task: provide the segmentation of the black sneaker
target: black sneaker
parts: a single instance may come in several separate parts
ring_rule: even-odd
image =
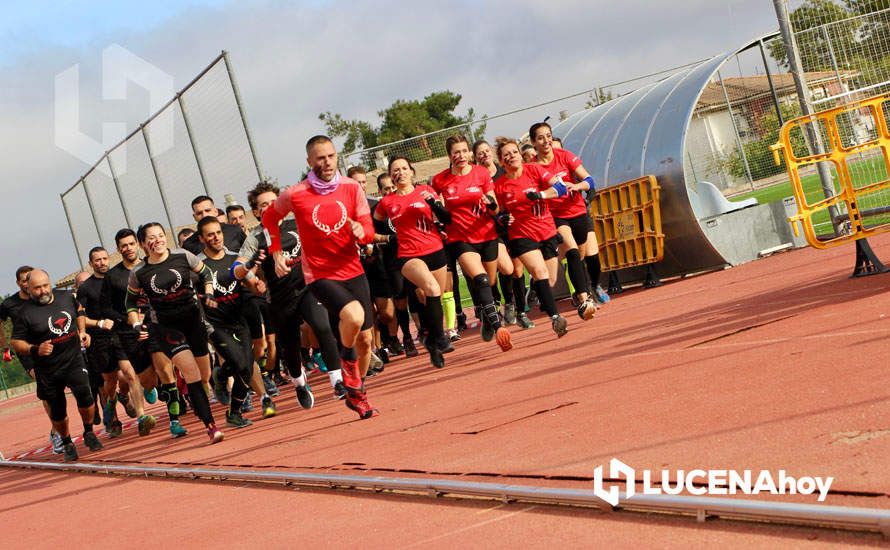
[[[410,336],[403,339],[403,345],[406,357],[418,357],[419,353],[414,344],[413,340]]]
[[[552,328],[558,337],[564,336],[567,332],[567,322],[565,318],[560,315],[556,315],[551,318],[552,324]]]
[[[295,391],[297,400],[303,409],[311,409],[314,405],[314,396],[310,386],[308,384],[301,386],[297,386]]]
[[[252,421],[243,417],[240,413],[233,413],[230,411],[226,411],[226,421],[227,425],[236,428],[242,428],[251,425]]]
[[[272,397],[279,395],[279,390],[276,384],[271,378],[268,373],[264,372],[262,375],[263,383],[267,394]]]
[[[272,376],[272,378],[274,382],[277,386],[283,386],[287,384],[287,380],[283,377],[281,373],[277,371],[275,371],[275,372]]]
[[[333,391],[335,399],[341,400],[345,398],[347,394],[346,388],[342,381],[338,380],[333,387]]]
[[[458,332],[463,332],[467,330],[466,314],[462,312],[456,314],[457,325],[456,326]]]
[[[444,354],[445,353],[449,353],[454,351],[454,347],[449,337],[444,335],[437,341],[439,351]]]
[[[123,429],[122,424],[118,419],[114,419],[111,423],[106,429],[106,432],[110,438],[121,437]]]
[[[97,451],[103,449],[103,446],[94,432],[85,432],[83,438],[85,446],[87,446],[90,451]]]
[[[78,460],[78,454],[75,446],[73,442],[63,444],[63,460],[66,462],[73,462]]]
[[[445,360],[442,352],[436,342],[431,344],[428,337],[424,342],[424,346],[427,350],[429,354],[430,362],[435,368],[443,368],[445,365]]]
[[[376,354],[380,359],[384,365],[389,363],[390,361],[388,350],[384,347],[382,347],[377,350]]]
[[[387,347],[391,356],[398,356],[406,353],[402,345],[396,337],[391,337]]]
[[[482,340],[486,342],[490,342],[494,338],[495,334],[495,329],[487,322],[483,320],[481,330],[481,336]]]

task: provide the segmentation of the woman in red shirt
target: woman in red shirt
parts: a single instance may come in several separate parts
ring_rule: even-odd
[[[506,228],[501,224],[497,224],[499,241],[498,248],[498,279],[500,283],[504,306],[504,319],[507,324],[516,324],[525,329],[533,328],[534,324],[525,314],[526,304],[525,296],[526,292],[524,268],[519,258],[511,258],[506,246],[507,241]],[[486,140],[477,140],[473,146],[473,156],[476,164],[486,168],[494,181],[504,173],[504,169],[494,161],[494,152]],[[492,286],[495,291],[497,286]]]
[[[567,183],[578,181],[576,192],[572,192],[550,203],[550,208],[563,243],[560,248],[560,252],[567,260],[569,275],[575,288],[577,298],[583,301],[590,290],[593,298],[601,303],[609,302],[609,297],[599,285],[601,269],[598,253],[598,245],[591,221],[587,211],[587,205],[580,191],[587,191],[589,195],[595,192],[593,179],[578,158],[572,153],[560,147],[553,147],[554,141],[551,128],[545,121],[530,126],[529,134],[537,153],[537,162]]]
[[[424,344],[429,353],[432,366],[441,369],[445,365],[443,353],[453,349],[443,330],[442,289],[446,288],[448,261],[442,240],[435,225],[435,218],[444,223],[450,223],[451,216],[436,199],[428,186],[415,187],[413,179],[416,171],[405,157],[395,157],[389,161],[389,174],[397,190],[383,197],[374,210],[373,217],[376,225],[384,225],[388,218],[395,230],[398,244],[397,256],[402,275],[423,294],[418,295],[428,334]]]
[[[494,185],[502,215],[508,217],[508,236],[511,255],[519,258],[532,276],[533,284],[545,312],[550,316],[553,330],[560,337],[567,332],[567,321],[559,315],[552,292],[551,287],[556,281],[558,266],[558,234],[547,204],[554,199],[564,196],[570,191],[577,190],[578,184],[566,184],[538,164],[524,164],[517,141],[499,137],[497,148],[498,157],[506,173],[497,179]],[[578,315],[585,320],[592,318],[596,305],[585,300],[578,308]]]
[[[497,271],[498,243],[496,228],[492,215],[497,207],[492,187],[492,181],[487,169],[472,164],[468,141],[463,135],[453,135],[446,140],[446,149],[452,165],[432,178],[432,186],[442,199],[453,220],[448,224],[446,246],[448,253],[458,261],[468,283],[474,303],[479,309],[483,340],[488,341],[494,338],[504,352],[512,348],[510,332],[501,323],[499,312],[491,291],[491,283]]]

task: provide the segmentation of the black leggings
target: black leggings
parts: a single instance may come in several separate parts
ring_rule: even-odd
[[[210,337],[216,351],[224,361],[223,374],[235,378],[232,390],[232,411],[238,411],[248,392],[253,373],[254,358],[250,330],[244,320],[237,327],[214,326]]]
[[[341,366],[338,344],[338,335],[334,331],[328,317],[328,313],[325,309],[312,294],[307,292],[289,304],[273,303],[270,309],[276,332],[279,353],[289,374],[293,377],[298,377],[302,374],[300,349],[301,343],[300,324],[305,321],[312,329],[319,343],[323,359],[327,367],[328,371],[339,370]]]

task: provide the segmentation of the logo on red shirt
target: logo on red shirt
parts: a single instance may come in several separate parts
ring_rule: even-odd
[[[335,204],[339,207],[340,213],[340,218],[332,227],[328,224],[321,222],[319,218],[319,212],[322,205],[318,204],[313,208],[312,215],[312,221],[316,228],[328,235],[338,232],[345,225],[348,220],[348,212],[345,206],[341,201],[337,200]]]

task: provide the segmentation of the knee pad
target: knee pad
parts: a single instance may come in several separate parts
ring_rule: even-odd
[[[490,281],[487,274],[479,274],[472,279],[475,286],[479,289],[491,286]]]
[[[67,408],[64,393],[46,401],[50,410],[50,419],[55,422],[59,422],[65,420],[67,417]]]
[[[571,249],[566,252],[565,257],[568,262],[580,262],[581,260],[580,254],[579,250],[575,248],[576,249]]]

